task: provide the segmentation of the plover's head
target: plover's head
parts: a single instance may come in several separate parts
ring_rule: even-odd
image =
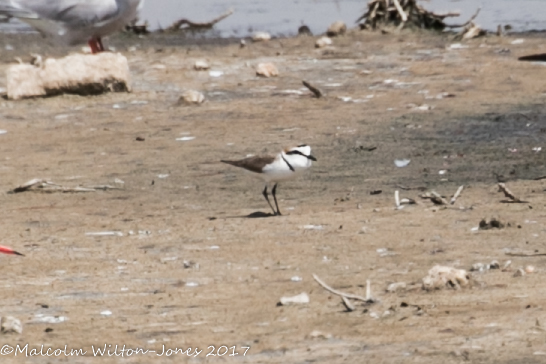
[[[301,163],[311,165],[311,161],[316,161],[317,159],[313,156],[311,154],[311,147],[307,145],[303,144],[305,145],[300,145],[296,147],[286,148],[283,151],[284,154],[292,159],[302,160],[302,162],[307,162],[305,163]]]

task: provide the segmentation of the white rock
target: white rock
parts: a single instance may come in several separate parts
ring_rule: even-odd
[[[444,266],[437,265],[430,269],[428,275],[422,279],[423,283],[423,288],[427,290],[436,289],[449,288],[453,288],[457,289],[461,287],[469,284],[469,277],[465,270]]]
[[[23,329],[22,324],[20,320],[14,317],[11,316],[1,317],[0,326],[1,326],[0,331],[3,334],[22,334]]]
[[[193,90],[188,90],[183,93],[179,99],[178,102],[179,106],[181,104],[191,105],[189,104],[199,104],[203,103],[205,99],[204,95],[200,92]]]
[[[259,63],[256,69],[256,73],[258,76],[267,77],[267,78],[271,77],[275,77],[279,75],[278,69],[276,67],[273,63]]]
[[[300,294],[295,296],[287,297],[281,297],[280,302],[281,305],[296,304],[305,304],[310,302],[309,296],[304,292]]]
[[[395,283],[391,283],[387,288],[387,292],[393,293],[398,291],[406,289],[407,286],[405,282],[397,282]]]
[[[318,48],[324,48],[324,47],[332,45],[333,43],[330,37],[320,37],[315,43],[315,47]]]
[[[337,21],[333,23],[332,23],[328,29],[327,31],[327,35],[330,36],[336,36],[341,35],[345,33],[347,29],[346,24],[342,21]]]
[[[525,267],[525,272],[529,274],[536,272],[535,271],[535,267],[531,265],[529,265]]]
[[[41,96],[47,96],[66,93],[85,95],[99,94],[110,91],[115,92],[131,92],[129,67],[126,57],[119,54],[105,52],[100,54],[88,55],[75,54],[59,59],[47,58],[40,67],[28,64],[19,64],[10,66],[7,71],[7,95],[9,99],[17,99]]]
[[[204,60],[197,60],[194,65],[194,69],[197,70],[206,70],[210,69],[210,66],[208,62]]]
[[[271,39],[271,35],[269,33],[265,32],[257,32],[253,34],[252,39],[252,40],[256,42],[261,41],[268,41]]]

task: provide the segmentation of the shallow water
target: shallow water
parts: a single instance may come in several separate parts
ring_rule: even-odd
[[[337,20],[343,20],[350,27],[355,26],[355,20],[365,11],[367,0],[229,0],[146,0],[140,19],[147,20],[151,29],[165,28],[177,20],[183,18],[198,22],[209,21],[231,9],[235,10],[233,14],[216,25],[211,35],[225,37],[244,37],[256,31],[267,31],[275,35],[295,35],[300,24],[308,25],[314,34],[323,33],[329,24]],[[448,24],[463,23],[471,17],[479,6],[482,9],[475,22],[488,30],[496,30],[498,24],[510,24],[514,31],[546,30],[546,2],[542,0],[431,0],[420,2],[427,9],[438,11],[461,11],[461,16],[449,19]],[[15,21],[5,24],[0,24],[0,30],[9,31],[29,31],[29,27]]]
[[[215,28],[221,36],[245,36],[254,31],[267,31],[277,35],[294,35],[301,24],[309,25],[313,33],[323,33],[329,24],[337,20],[344,20],[350,28],[366,8],[367,0],[234,0],[228,1],[220,0],[155,0],[146,2],[141,17],[147,20],[152,28],[166,27],[178,19],[185,18],[195,21],[208,21],[231,8],[235,11],[231,16],[217,24]],[[438,11],[448,11],[457,10],[461,11],[461,17],[449,19],[451,24],[463,23],[474,14],[479,5],[482,9],[475,22],[488,30],[496,30],[498,24],[510,24],[515,31],[546,30],[546,4],[544,0],[477,0],[431,0],[420,3],[427,9]]]

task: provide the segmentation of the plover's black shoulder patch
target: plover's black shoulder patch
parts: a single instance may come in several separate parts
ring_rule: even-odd
[[[309,145],[303,144],[301,145],[299,145],[298,148],[306,147]]]

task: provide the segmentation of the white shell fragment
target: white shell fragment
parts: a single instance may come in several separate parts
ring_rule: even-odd
[[[0,332],[3,334],[22,334],[23,328],[22,324],[20,320],[12,316],[1,317]]]
[[[347,28],[346,24],[342,21],[336,21],[330,25],[327,31],[327,35],[330,36],[335,36],[342,35],[346,32]]]
[[[447,288],[451,288],[458,289],[462,286],[467,286],[469,283],[469,277],[465,270],[444,266],[437,265],[430,269],[428,275],[422,279],[423,285],[423,289],[427,290]]]
[[[531,265],[529,265],[525,267],[525,272],[528,274],[534,273],[535,271],[535,267]]]
[[[256,74],[259,76],[266,77],[266,78],[279,76],[279,73],[277,67],[272,63],[259,63],[256,69]]]
[[[398,282],[394,283],[391,283],[387,288],[387,292],[392,293],[406,289],[407,286],[405,282]]]
[[[205,100],[205,96],[200,92],[193,90],[188,90],[183,93],[180,97],[178,101],[178,104],[191,105],[197,105],[203,103]]]
[[[394,162],[396,166],[400,168],[405,167],[410,164],[411,160],[409,159],[403,159],[401,160],[395,160]]]
[[[269,33],[265,32],[257,32],[253,34],[252,39],[255,42],[264,41],[268,41],[271,39],[271,35]]]
[[[204,60],[197,60],[194,65],[194,69],[197,70],[206,70],[210,69],[210,66],[208,62]]]
[[[310,302],[309,296],[304,292],[300,294],[295,296],[285,297],[281,297],[280,302],[281,305],[296,304],[305,304]]]
[[[318,48],[323,48],[329,46],[333,44],[332,39],[328,37],[320,37],[315,43],[315,47]]]
[[[195,139],[195,137],[191,136],[186,136],[184,137],[176,138],[176,141],[190,141]]]

